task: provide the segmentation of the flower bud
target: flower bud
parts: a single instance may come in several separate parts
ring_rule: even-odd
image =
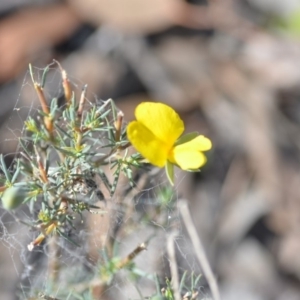
[[[4,209],[9,210],[17,208],[23,202],[27,195],[27,194],[26,190],[22,187],[18,187],[14,186],[12,187],[10,187],[5,190],[1,198],[2,200],[2,205]]]

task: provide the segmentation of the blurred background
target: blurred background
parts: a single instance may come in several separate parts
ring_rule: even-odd
[[[209,161],[200,174],[177,174],[178,196],[188,199],[196,227],[203,241],[213,270],[218,278],[222,300],[300,300],[300,3],[295,0],[212,0],[208,1],[160,0],[90,0],[50,1],[0,0],[0,150],[8,160],[14,156],[25,118],[33,107],[38,105],[28,74],[28,63],[42,70],[56,58],[67,72],[73,85],[80,88],[84,83],[88,84],[89,99],[114,99],[128,122],[132,119],[135,106],[142,101],[159,101],[174,107],[186,122],[187,131],[196,130],[212,139],[214,147],[209,156]],[[10,299],[11,291],[18,276],[18,259],[13,254],[9,245],[1,243],[0,269],[1,299]],[[59,72],[53,67],[48,94],[62,95]],[[27,106],[28,111],[18,109]],[[14,260],[15,268],[10,267]]]

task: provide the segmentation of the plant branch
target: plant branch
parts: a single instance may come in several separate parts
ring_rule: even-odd
[[[198,259],[199,263],[206,278],[212,294],[214,300],[221,300],[220,295],[217,283],[212,271],[205,253],[204,248],[198,235],[195,227],[192,221],[191,215],[185,200],[181,200],[178,204],[179,211],[193,245],[196,252],[196,255]]]

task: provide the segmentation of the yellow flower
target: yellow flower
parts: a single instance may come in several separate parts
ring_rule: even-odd
[[[130,122],[127,128],[127,136],[132,145],[152,164],[159,167],[167,166],[171,164],[179,166],[182,170],[194,170],[198,169],[206,163],[206,158],[203,152],[211,149],[212,145],[211,141],[202,135],[196,133],[192,133],[179,138],[182,134],[184,130],[184,124],[177,113],[170,107],[161,103],[145,102],[138,105],[135,111],[136,121]]]

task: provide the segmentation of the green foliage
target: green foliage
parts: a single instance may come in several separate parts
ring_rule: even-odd
[[[56,98],[52,99],[49,109],[45,108],[38,112],[37,118],[29,117],[25,122],[25,129],[28,134],[20,139],[21,159],[17,161],[17,165],[13,174],[6,168],[2,155],[0,158],[1,168],[5,176],[2,180],[3,184],[2,189],[3,194],[2,199],[3,207],[7,209],[13,209],[27,202],[32,212],[36,209],[40,210],[38,219],[32,222],[42,228],[43,232],[56,233],[64,237],[65,226],[68,225],[72,227],[77,214],[81,215],[85,211],[94,212],[99,208],[92,203],[96,200],[104,200],[103,193],[97,188],[96,177],[101,178],[109,192],[110,196],[114,195],[120,174],[124,173],[133,185],[131,166],[139,167],[141,158],[138,154],[128,155],[126,149],[129,145],[126,136],[124,126],[116,128],[117,109],[111,99],[100,103],[91,103],[85,100],[83,93],[81,97],[84,101],[82,106],[77,102],[75,96],[65,105],[59,108]],[[44,99],[43,90],[48,69],[46,67],[43,77],[42,84],[34,83],[40,98]],[[109,181],[103,169],[108,163],[113,171],[114,177],[112,182]],[[30,68],[32,78],[34,82],[32,68]],[[33,245],[39,245],[42,239]]]

